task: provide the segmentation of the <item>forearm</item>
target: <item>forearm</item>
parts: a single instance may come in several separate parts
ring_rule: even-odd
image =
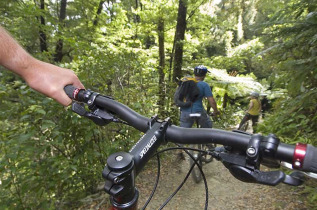
[[[25,51],[0,25],[0,64],[10,70],[23,77],[26,72],[30,67],[32,64],[36,62],[36,60]]]
[[[218,112],[217,106],[216,102],[213,97],[209,97],[207,98],[211,107],[213,108],[214,112]]]
[[[13,72],[21,76],[27,83],[30,87],[39,92],[45,95],[54,99],[63,105],[68,105],[72,102],[65,93],[64,88],[65,86],[70,84],[75,86],[79,88],[84,88],[84,87],[72,70],[66,69],[47,63],[41,61],[34,58],[25,51],[0,25],[0,64],[8,69]]]
[[[250,101],[249,107],[247,111],[245,112],[248,112],[252,109],[254,105],[252,101]]]

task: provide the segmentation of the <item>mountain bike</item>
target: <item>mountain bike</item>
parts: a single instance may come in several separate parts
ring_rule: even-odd
[[[233,131],[226,131],[218,129],[199,128],[183,128],[173,125],[169,118],[161,120],[156,116],[149,118],[141,115],[110,97],[99,94],[90,90],[78,89],[72,86],[66,86],[65,91],[69,97],[73,99],[72,110],[78,114],[91,120],[98,125],[104,126],[112,122],[127,124],[144,133],[137,143],[127,152],[122,151],[110,155],[107,160],[107,163],[102,173],[103,178],[106,180],[104,189],[110,195],[111,209],[137,209],[139,192],[135,186],[135,179],[152,156],[156,156],[158,161],[158,174],[154,188],[147,202],[144,204],[143,209],[146,208],[154,194],[159,180],[160,164],[159,154],[163,152],[175,149],[182,149],[192,158],[202,174],[204,182],[206,195],[205,208],[208,209],[208,188],[206,179],[200,165],[188,150],[200,151],[209,155],[210,154],[215,159],[221,161],[224,165],[234,177],[244,182],[255,183],[274,186],[280,183],[296,186],[303,184],[305,176],[313,177],[311,173],[317,173],[317,147],[307,144],[298,143],[294,145],[283,143],[273,134],[266,136]],[[219,149],[217,148],[213,151],[204,151],[193,148],[178,146],[174,148],[169,148],[158,151],[161,144],[168,141],[178,144],[207,144],[211,143],[225,145]],[[260,171],[260,165],[264,164],[270,167],[277,167],[276,163],[282,161],[291,164],[291,168],[296,171],[289,174],[279,170],[275,171]],[[160,209],[164,207],[183,186],[193,169],[193,165],[180,185],[162,205]]]
[[[254,127],[253,127],[256,123],[257,125],[258,120],[255,120],[251,117],[253,116],[247,113],[243,118],[242,121],[244,121],[244,122],[238,130],[246,132],[248,130],[250,123],[251,120],[252,122],[252,126],[254,130]],[[248,119],[245,121],[243,120]],[[246,118],[247,117],[249,118]]]
[[[201,168],[203,165],[203,163],[210,163],[213,159],[212,155],[209,153],[217,146],[214,144],[194,144],[190,147],[198,150],[190,150],[189,153],[196,159],[189,158],[189,160],[190,166],[195,165],[195,159]],[[193,179],[196,183],[198,183],[202,181],[202,175],[198,166],[194,166],[194,167],[191,174]],[[197,128],[200,128],[199,121],[200,116],[201,118],[201,113],[192,113],[188,116],[193,119],[196,124]]]
[[[249,121],[248,121],[244,123],[239,130],[247,132],[246,131],[248,130],[249,126]]]

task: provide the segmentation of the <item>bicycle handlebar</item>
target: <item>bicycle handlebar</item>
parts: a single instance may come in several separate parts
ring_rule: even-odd
[[[251,137],[249,134],[227,131],[217,129],[201,128],[183,128],[173,125],[169,125],[166,131],[165,139],[171,142],[185,144],[199,144],[214,143],[233,147],[238,149],[247,150]],[[70,98],[79,102],[87,103],[88,105],[93,104],[106,110],[114,114],[120,119],[125,121],[130,125],[140,131],[145,132],[147,131],[151,119],[143,116],[134,111],[128,107],[112,99],[97,93],[90,94],[92,93],[83,89],[79,89],[71,85],[69,85],[64,88],[66,93]],[[288,162],[293,164],[293,168],[304,171],[317,173],[317,148],[311,145],[298,144],[296,145],[291,145],[283,143],[279,143],[276,152],[272,158],[282,161]]]

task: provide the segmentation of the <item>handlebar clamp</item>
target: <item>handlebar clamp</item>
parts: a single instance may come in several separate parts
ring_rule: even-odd
[[[258,134],[254,135],[252,135],[251,139],[250,139],[248,147],[246,151],[246,163],[252,167],[252,168],[259,169],[260,165],[260,160],[261,158],[260,153],[260,149],[262,138],[262,136]]]
[[[87,101],[87,106],[88,104],[89,109],[94,109],[95,107],[95,100],[98,95],[101,95],[97,92],[93,92],[89,90],[88,90],[86,95],[84,96]]]
[[[246,163],[256,169],[259,169],[260,165],[260,161],[261,163],[263,161],[263,157],[266,157],[265,161],[269,161],[269,158],[274,158],[277,151],[277,148],[280,142],[280,141],[274,134],[270,134],[266,137],[264,137],[258,134],[254,135],[253,134],[249,142],[246,152],[247,157],[246,158]]]

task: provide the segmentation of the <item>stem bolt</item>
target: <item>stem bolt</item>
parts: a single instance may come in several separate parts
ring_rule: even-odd
[[[115,161],[119,161],[118,162],[123,160],[123,156],[120,155],[115,158],[117,160]]]
[[[250,155],[255,155],[256,151],[255,148],[251,147],[247,149],[247,154]]]
[[[113,180],[116,185],[118,183],[120,179],[117,177],[115,178],[113,179],[115,180]]]

